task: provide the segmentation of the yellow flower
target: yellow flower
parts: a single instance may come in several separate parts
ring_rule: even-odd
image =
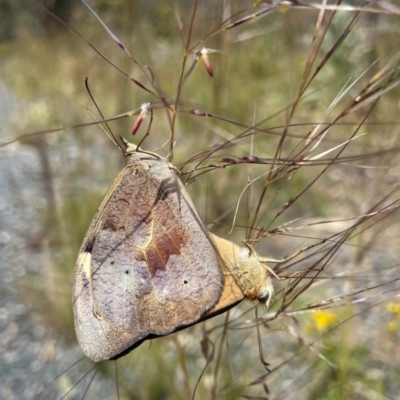
[[[330,311],[325,310],[321,310],[319,311],[315,311],[311,316],[315,323],[318,330],[322,332],[323,331],[327,330],[330,326],[334,325],[338,320],[338,316],[332,312]]]
[[[398,317],[400,317],[400,303],[396,303],[392,302],[390,303],[388,303],[386,307],[389,312],[396,315]]]

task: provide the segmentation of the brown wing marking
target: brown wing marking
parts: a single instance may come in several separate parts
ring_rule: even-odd
[[[167,265],[170,255],[181,255],[181,247],[185,245],[187,240],[187,233],[178,219],[167,204],[163,201],[158,201],[151,213],[151,217],[150,217],[152,224],[151,241],[146,249],[141,253],[141,257],[137,258],[138,261],[146,261],[152,278],[158,269],[162,270],[166,270]]]

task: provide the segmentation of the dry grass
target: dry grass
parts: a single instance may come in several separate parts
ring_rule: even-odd
[[[279,3],[271,9],[263,1],[255,8],[248,2],[192,2],[190,6],[173,7],[163,3],[149,14],[137,12],[132,19],[119,21],[124,8],[106,8],[98,14],[134,57],[133,63],[86,8],[78,8],[72,26],[112,64],[106,62],[72,31],[30,38],[22,31],[18,40],[2,48],[8,55],[2,69],[5,82],[17,104],[11,128],[1,142],[18,141],[1,147],[4,172],[8,185],[3,209],[12,204],[12,218],[4,217],[4,231],[10,235],[3,272],[26,270],[26,277],[13,276],[3,290],[18,289],[12,304],[29,304],[23,320],[12,315],[2,319],[6,328],[4,343],[10,344],[14,335],[26,344],[25,319],[47,332],[32,336],[33,345],[28,354],[37,360],[22,366],[11,359],[12,348],[5,347],[8,365],[22,376],[20,386],[10,379],[1,394],[6,398],[55,398],[166,399],[208,398],[333,399],[390,399],[399,397],[397,350],[400,330],[399,305],[399,153],[399,9],[387,2],[355,3],[351,5]],[[74,261],[82,238],[100,199],[122,164],[117,160],[118,152],[96,126],[51,133],[52,128],[92,123],[92,118],[84,116],[85,107],[96,113],[82,82],[87,75],[92,93],[106,118],[122,114],[134,116],[109,123],[114,133],[128,136],[143,102],[152,101],[154,121],[143,147],[172,158],[210,231],[239,242],[245,238],[253,240],[260,254],[281,258],[294,253],[292,260],[272,267],[280,277],[271,311],[260,310],[256,321],[252,304],[244,302],[230,313],[142,346],[118,361],[118,379],[115,361],[94,368],[84,359],[72,365],[80,356],[74,340],[70,300]],[[209,77],[200,58],[189,75],[193,53],[204,46],[221,52],[208,54],[214,77]],[[260,329],[262,348],[272,371],[267,372],[260,361],[256,324]],[[143,90],[113,66],[117,65],[149,91]],[[144,136],[148,119],[144,121],[134,141]]]

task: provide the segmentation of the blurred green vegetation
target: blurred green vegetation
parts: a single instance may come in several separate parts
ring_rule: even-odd
[[[388,220],[371,220],[369,230],[363,226],[329,262],[329,276],[305,292],[292,305],[304,311],[261,325],[263,348],[273,369],[268,385],[273,398],[336,399],[350,398],[371,399],[396,398],[400,392],[398,381],[399,365],[392,355],[398,348],[399,331],[390,332],[382,321],[391,319],[383,301],[368,312],[368,318],[350,303],[334,310],[337,320],[326,328],[326,338],[306,308],[311,304],[345,294],[367,283],[375,283],[398,264],[398,215]],[[221,52],[209,55],[215,74],[211,80],[200,60],[186,81],[180,102],[181,110],[200,109],[237,122],[240,126],[221,120],[178,113],[175,133],[174,162],[178,167],[195,154],[230,139],[239,138],[201,165],[221,163],[222,158],[253,155],[266,159],[274,159],[289,113],[288,108],[295,100],[311,46],[318,10],[291,9],[274,12],[207,39],[204,45]],[[90,89],[106,118],[138,108],[143,102],[155,100],[107,63],[80,38],[34,6],[13,5],[14,31],[0,31],[1,81],[17,100],[17,110],[10,118],[11,128],[2,142],[20,134],[93,121],[85,112],[87,108],[100,120],[83,84],[88,76]],[[28,276],[19,289],[21,297],[27,296],[48,326],[72,347],[74,340],[71,298],[74,265],[79,246],[101,198],[123,164],[122,157],[98,126],[47,134],[18,144],[32,148],[40,165],[39,181],[46,206],[37,209],[43,237],[38,249],[45,255],[44,275]],[[345,220],[366,214],[399,183],[399,156],[395,150],[399,137],[399,88],[384,94],[358,133],[369,133],[351,143],[340,156],[354,157],[382,151],[382,154],[331,166],[325,174],[319,177],[326,165],[306,166],[269,184],[256,227],[270,229],[302,217],[298,225],[323,219],[340,221],[269,237],[258,244],[258,252],[277,258],[347,227]],[[248,384],[266,372],[258,361],[258,349],[252,314],[240,314],[250,307],[243,303],[229,327],[229,340],[220,343],[225,316],[145,345],[118,361],[120,398],[139,399],[190,398],[206,361],[199,343],[203,335],[210,336],[222,358],[217,371],[215,359],[200,381],[196,397],[233,399],[251,393],[264,394],[262,386]],[[331,121],[388,61],[399,52],[398,14],[364,14],[306,91],[294,112],[279,158],[290,159],[302,140],[319,121],[347,82],[358,80],[348,94],[335,105],[324,121]],[[90,4],[141,65],[150,66],[156,82],[171,103],[175,99],[184,50],[177,23],[182,20],[184,41],[190,24],[192,2],[139,2],[98,0]],[[199,176],[188,188],[201,216],[214,232],[238,242],[243,240],[267,179],[268,165],[234,164]],[[111,61],[145,84],[141,72],[117,46],[90,12],[76,1],[64,19]],[[220,24],[226,12],[232,14],[252,5],[247,0],[228,3],[209,1],[199,2],[191,42],[199,41]],[[367,106],[349,114],[332,127],[311,157],[347,141],[367,114]],[[157,109],[149,136],[142,146],[151,151],[167,142],[170,130],[165,110]],[[320,61],[338,39],[355,13],[342,11],[335,16],[321,47]],[[109,123],[114,133],[128,138],[135,117]],[[251,196],[246,192],[241,201],[233,234],[228,236],[238,200],[247,182],[260,176],[251,186]],[[109,383],[115,375],[115,363],[101,365],[99,375]],[[316,182],[283,215],[277,215],[283,205],[300,194],[316,178]],[[261,121],[263,131],[244,137],[237,136]],[[305,269],[318,254],[296,267]],[[277,290],[276,311],[283,293]],[[286,281],[277,283],[277,289],[285,288]],[[75,388],[77,398],[84,393]],[[390,198],[399,196],[396,188]],[[0,9],[1,16],[11,11]],[[354,277],[339,277],[343,272]],[[195,168],[193,161],[185,169]],[[257,11],[250,7],[246,14]],[[143,135],[145,122],[138,135]],[[160,154],[168,155],[167,147]]]

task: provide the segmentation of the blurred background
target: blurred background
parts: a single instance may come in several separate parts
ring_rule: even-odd
[[[400,7],[397,3],[353,1],[321,13],[314,3],[231,1],[90,1],[90,5],[141,66],[148,66],[154,81],[156,97],[138,87],[114,66],[150,87],[142,71],[118,46],[87,7],[77,0],[0,1],[0,142],[7,145],[0,147],[0,347],[0,399],[182,399],[193,398],[227,399],[244,398],[297,399],[400,399],[400,375],[399,221],[399,102]],[[276,294],[270,311],[259,309],[259,322],[255,321],[254,305],[246,301],[228,313],[173,335],[146,343],[122,359],[95,366],[83,358],[75,339],[71,303],[74,265],[83,236],[109,185],[125,163],[120,152],[97,125],[81,128],[68,128],[91,122],[101,119],[84,86],[86,76],[93,95],[106,119],[130,111],[149,101],[157,105],[151,130],[142,147],[148,150],[160,149],[174,132],[173,163],[185,173],[182,178],[209,230],[237,243],[247,238],[255,239],[258,253],[279,259],[314,244],[284,265],[270,264],[283,279],[275,280]],[[110,122],[111,131],[137,143],[143,136],[149,121],[145,121],[135,137],[130,136],[135,117]],[[208,54],[214,77],[209,77],[201,57],[178,91],[183,67],[186,74],[193,62],[193,53],[204,46],[219,51]],[[171,128],[171,113],[161,106],[160,92],[170,105],[179,105],[175,124]],[[256,324],[271,372],[267,372],[260,361]],[[169,144],[158,151],[164,157],[171,155]],[[188,113],[195,109],[209,113],[209,117]],[[107,63],[92,47],[112,61]],[[189,31],[192,37],[185,53]],[[58,132],[42,133],[64,127]]]

